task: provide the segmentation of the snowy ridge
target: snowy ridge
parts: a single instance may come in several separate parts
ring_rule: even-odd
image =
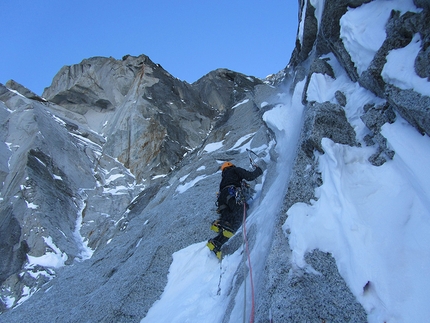
[[[288,212],[288,217],[283,229],[289,233],[294,263],[300,267],[305,267],[304,254],[314,249],[332,253],[336,259],[339,270],[356,296],[365,307],[369,314],[369,320],[374,322],[387,321],[420,321],[427,308],[426,299],[430,289],[429,281],[425,279],[427,270],[430,266],[428,245],[429,239],[426,233],[430,228],[430,222],[423,217],[429,210],[428,198],[421,187],[416,188],[408,180],[426,172],[423,168],[430,160],[427,155],[409,164],[404,163],[399,150],[394,160],[379,167],[372,166],[367,159],[373,152],[373,148],[354,148],[334,143],[327,139],[323,140],[324,154],[318,158],[324,184],[317,191],[318,200],[312,206],[302,203],[293,205]],[[400,120],[388,127],[391,136],[387,136],[388,140],[396,141],[401,137],[403,142],[407,141],[412,145],[419,134]],[[430,144],[429,138],[425,138],[425,146]]]

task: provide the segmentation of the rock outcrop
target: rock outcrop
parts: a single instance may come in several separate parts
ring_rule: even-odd
[[[318,277],[304,270],[297,273],[297,268],[292,268],[290,262],[291,255],[286,251],[285,234],[281,228],[287,217],[287,210],[297,202],[311,203],[315,199],[314,192],[322,183],[316,162],[315,154],[324,153],[320,146],[322,137],[329,138],[335,142],[353,146],[359,145],[378,146],[377,152],[368,159],[374,166],[379,166],[394,156],[395,152],[387,147],[386,140],[380,132],[383,124],[395,122],[397,112],[421,133],[429,135],[430,107],[429,97],[412,90],[405,90],[388,83],[382,78],[381,73],[390,50],[404,47],[410,43],[414,34],[419,34],[422,40],[422,48],[415,61],[415,70],[417,74],[429,80],[427,72],[429,60],[422,58],[427,56],[427,44],[429,37],[429,6],[421,1],[414,1],[418,12],[408,12],[403,14],[393,10],[386,26],[387,37],[368,68],[360,74],[340,36],[340,19],[350,8],[357,8],[370,2],[366,0],[343,1],[331,0],[324,1],[322,6],[314,2],[305,0],[299,2],[301,10],[302,38],[298,38],[290,62],[284,72],[282,82],[293,94],[301,81],[305,82],[302,98],[305,113],[303,127],[297,148],[297,152],[283,208],[279,214],[272,244],[265,266],[264,292],[259,295],[258,301],[260,305],[257,317],[263,322],[264,318],[272,317],[274,322],[293,321],[363,322],[367,320],[362,308],[356,305],[342,286],[344,282],[336,275],[332,255],[316,251],[308,254],[306,261],[322,275]],[[308,87],[312,76],[322,74],[333,80],[337,77],[332,66],[339,66],[348,76],[349,80],[356,83],[385,101],[382,105],[364,105],[360,117],[367,127],[368,133],[364,136],[355,132],[351,126],[352,120],[345,116],[345,107],[349,99],[348,93],[336,92],[334,102],[319,103],[308,98]],[[333,300],[333,295],[342,296]]]

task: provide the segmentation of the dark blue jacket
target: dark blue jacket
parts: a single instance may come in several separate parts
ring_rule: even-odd
[[[257,167],[254,171],[251,172],[239,167],[232,166],[224,169],[222,173],[222,179],[220,183],[220,192],[224,188],[232,185],[236,187],[241,187],[241,183],[243,179],[250,181],[255,179],[263,173],[261,168]]]

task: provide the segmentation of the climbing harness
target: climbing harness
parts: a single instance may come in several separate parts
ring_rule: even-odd
[[[229,200],[234,197],[236,204],[240,205],[245,204],[248,200],[252,199],[252,195],[256,192],[245,180],[242,180],[241,187],[237,187],[233,185],[224,187],[221,191],[228,190],[228,194],[224,201],[220,201],[221,192],[217,192],[217,200],[216,198],[217,213],[219,213],[229,205]]]

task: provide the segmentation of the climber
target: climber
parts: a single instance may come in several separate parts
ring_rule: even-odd
[[[218,258],[221,258],[221,247],[234,233],[242,224],[244,207],[248,206],[241,196],[242,184],[243,180],[251,181],[260,176],[263,172],[261,168],[254,163],[255,170],[251,172],[239,167],[236,167],[232,162],[224,162],[221,167],[222,174],[217,201],[218,210],[217,211],[220,215],[219,219],[212,223],[211,229],[219,233],[216,237],[209,240],[206,246],[216,254]]]

